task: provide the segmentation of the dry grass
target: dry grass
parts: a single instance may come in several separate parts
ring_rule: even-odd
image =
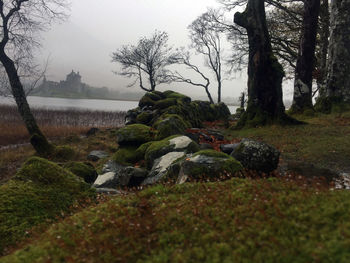
[[[125,112],[114,112],[94,111],[70,109],[66,110],[33,109],[33,112],[38,124],[46,136],[50,138],[63,137],[74,134],[83,134],[92,127],[106,128],[109,127],[118,127],[123,125],[124,123]],[[15,106],[0,105],[0,147],[2,146],[25,143],[29,141],[29,135]]]

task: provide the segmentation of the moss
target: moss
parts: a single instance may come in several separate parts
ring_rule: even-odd
[[[342,113],[350,110],[350,104],[343,101],[341,97],[321,97],[316,100],[315,109],[318,113],[319,112],[326,114],[337,113]]]
[[[140,159],[145,159],[145,155],[147,150],[152,144],[154,142],[149,142],[144,144],[142,144],[139,148],[138,147],[136,151],[138,156],[143,157]]]
[[[171,106],[177,105],[177,99],[173,98],[166,98],[168,99],[164,99],[156,102],[155,104],[155,108],[160,109],[160,110],[165,109]]]
[[[145,111],[141,113],[137,116],[136,121],[139,123],[144,124],[146,125],[150,123],[150,122],[153,118],[153,114],[151,112],[147,112]]]
[[[56,146],[54,150],[49,159],[55,161],[69,161],[75,158],[76,157],[76,153],[74,149],[69,146]]]
[[[160,140],[168,137],[172,135],[181,134],[185,134],[186,129],[192,127],[189,123],[184,121],[183,118],[178,115],[174,114],[163,114],[153,126],[158,132],[157,136],[157,140]]]
[[[71,162],[64,164],[63,168],[67,169],[68,170],[77,176],[84,179],[85,182],[91,184],[95,181],[97,177],[97,173],[93,166],[92,165],[88,163],[78,162]]]
[[[145,95],[145,96],[142,97],[139,102],[139,106],[141,109],[148,106],[153,107],[155,105],[155,101],[150,98],[150,97]]]
[[[143,158],[143,156],[141,156],[141,152],[139,152],[137,151],[137,147],[130,146],[128,147],[123,147],[118,150],[111,158],[119,164],[127,166],[133,166],[135,163]]]
[[[94,198],[95,194],[88,184],[85,183],[75,175],[59,166],[47,160],[36,157],[27,160],[14,178],[5,184],[0,186],[0,237],[0,254],[4,247],[15,243],[26,237],[25,231],[31,229],[32,227],[42,223],[47,223],[47,220],[53,220],[63,212],[67,211],[76,200],[81,200],[89,198]]]
[[[151,127],[141,124],[132,124],[134,125],[129,125],[118,130],[117,133],[117,140],[120,145],[140,145],[147,142],[152,141],[154,136],[155,136],[155,132],[151,129]]]
[[[31,136],[30,141],[34,149],[35,149],[39,156],[44,157],[46,157],[53,153],[55,149],[55,147],[47,141],[47,140],[43,135],[35,134]]]
[[[166,98],[173,98],[177,99],[182,102],[189,103],[191,102],[191,98],[187,96],[180,93],[169,90],[163,93]]]

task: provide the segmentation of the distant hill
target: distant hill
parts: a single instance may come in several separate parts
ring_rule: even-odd
[[[81,81],[82,77],[79,73],[72,70],[72,72],[67,75],[65,80],[58,82],[47,80],[45,76],[42,84],[33,90],[30,95],[34,96],[51,97],[67,98],[78,99],[98,99],[121,100],[139,100],[144,94],[144,92],[130,93],[121,93],[118,91],[113,91],[105,87],[100,88],[92,87],[86,84]]]

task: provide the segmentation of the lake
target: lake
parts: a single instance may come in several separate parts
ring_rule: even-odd
[[[31,107],[36,108],[59,109],[64,109],[62,110],[71,109],[84,109],[100,111],[127,111],[134,108],[138,107],[138,101],[109,100],[83,99],[72,99],[60,98],[42,97],[30,96],[27,98]],[[15,104],[14,100],[11,98],[0,97],[0,104],[13,105]],[[228,106],[232,114],[236,112],[237,106]]]

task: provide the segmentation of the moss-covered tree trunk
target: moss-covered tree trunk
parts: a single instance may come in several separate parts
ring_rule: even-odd
[[[242,116],[236,127],[241,128],[245,126],[256,126],[274,123],[287,123],[293,120],[286,115],[282,99],[282,80],[284,76],[283,68],[277,60],[272,51],[269,33],[267,28],[264,0],[249,0],[246,9],[243,13],[237,12],[234,17],[234,22],[247,30],[249,45],[248,83],[248,103],[246,112]]]
[[[300,43],[295,73],[294,88],[294,92],[292,110],[294,112],[298,112],[302,113],[307,109],[313,108],[312,97],[312,87],[313,73],[315,66],[315,56],[316,38],[318,22],[318,17],[320,5],[320,0],[305,0],[304,2],[303,23],[300,41]]]
[[[10,84],[13,95],[17,105],[18,110],[31,137],[31,143],[37,153],[41,156],[47,156],[51,154],[54,148],[47,140],[39,128],[31,111],[25,95],[25,93],[16,68],[14,63],[6,54],[3,50],[0,53],[0,61],[4,67],[6,71]]]
[[[341,101],[350,103],[350,0],[333,0],[331,4],[330,36],[329,51],[329,57],[327,67],[328,75],[327,73],[326,92],[326,96],[330,99],[334,98],[337,101]]]

